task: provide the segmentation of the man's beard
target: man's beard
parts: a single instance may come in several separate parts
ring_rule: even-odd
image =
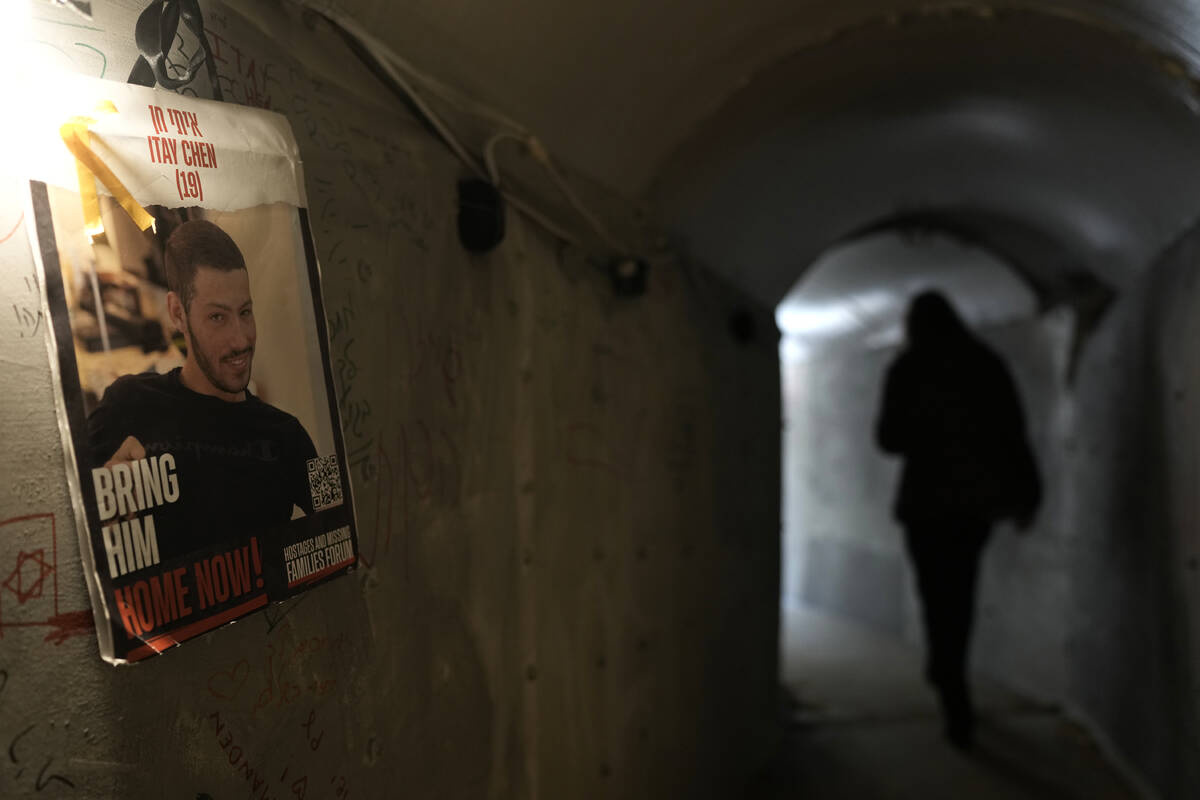
[[[213,386],[228,394],[236,394],[245,390],[249,382],[251,371],[247,363],[246,380],[239,385],[229,384],[223,381],[218,372],[216,366],[202,348],[197,345],[199,340],[192,328],[189,317],[186,323],[194,357],[199,368]],[[228,358],[235,358],[253,351],[253,347],[242,350],[229,352],[222,356],[218,357],[218,361]]]

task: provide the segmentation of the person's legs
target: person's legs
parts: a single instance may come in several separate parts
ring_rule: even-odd
[[[965,747],[970,745],[974,726],[974,711],[968,681],[969,645],[974,620],[980,556],[989,533],[987,523],[965,520],[955,526],[954,537],[948,547],[951,557],[947,565],[946,616],[944,628],[944,660],[946,667],[946,680],[942,687],[942,699],[947,726],[947,736],[956,746]]]
[[[940,684],[943,668],[941,664],[941,643],[944,639],[942,622],[944,606],[942,572],[938,543],[941,537],[935,525],[910,526],[906,531],[906,543],[915,575],[922,614],[926,646],[925,679],[936,688]]]
[[[969,639],[973,623],[979,558],[988,534],[988,525],[970,521],[958,521],[921,526],[909,530],[907,537],[921,597],[928,646],[926,676],[939,692],[948,737],[956,746],[965,747],[970,745],[974,719],[967,677]]]

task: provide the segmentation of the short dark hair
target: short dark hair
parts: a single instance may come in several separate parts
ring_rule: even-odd
[[[168,288],[179,296],[186,312],[194,295],[194,282],[197,269],[202,266],[227,272],[246,268],[244,257],[231,237],[215,224],[207,220],[198,219],[184,222],[170,234],[164,248],[164,260],[166,269]]]

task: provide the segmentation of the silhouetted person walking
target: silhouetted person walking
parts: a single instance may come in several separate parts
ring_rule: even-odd
[[[974,718],[967,678],[967,653],[973,618],[979,559],[994,522],[1009,518],[1022,528],[1028,527],[1040,503],[1040,479],[1027,439],[1023,412],[1012,377],[1000,357],[969,332],[948,301],[938,292],[928,291],[913,299],[906,320],[907,346],[888,370],[876,435],[881,449],[905,459],[894,511],[895,518],[903,525],[922,603],[927,643],[926,677],[939,692],[948,740],[963,749],[971,744]]]

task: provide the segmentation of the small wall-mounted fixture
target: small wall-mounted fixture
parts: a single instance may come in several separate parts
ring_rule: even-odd
[[[753,314],[745,308],[740,308],[731,313],[729,320],[729,330],[734,340],[740,344],[745,345],[752,343],[755,339],[757,326]]]
[[[489,252],[503,240],[505,232],[505,214],[504,201],[498,190],[489,182],[479,179],[463,179],[458,184],[459,209],[458,214],[458,229],[460,241],[468,251],[479,253]]]
[[[621,256],[612,260],[609,265],[609,270],[613,285],[614,291],[618,296],[631,297],[645,294],[649,267],[647,262],[641,259],[630,256]]]

